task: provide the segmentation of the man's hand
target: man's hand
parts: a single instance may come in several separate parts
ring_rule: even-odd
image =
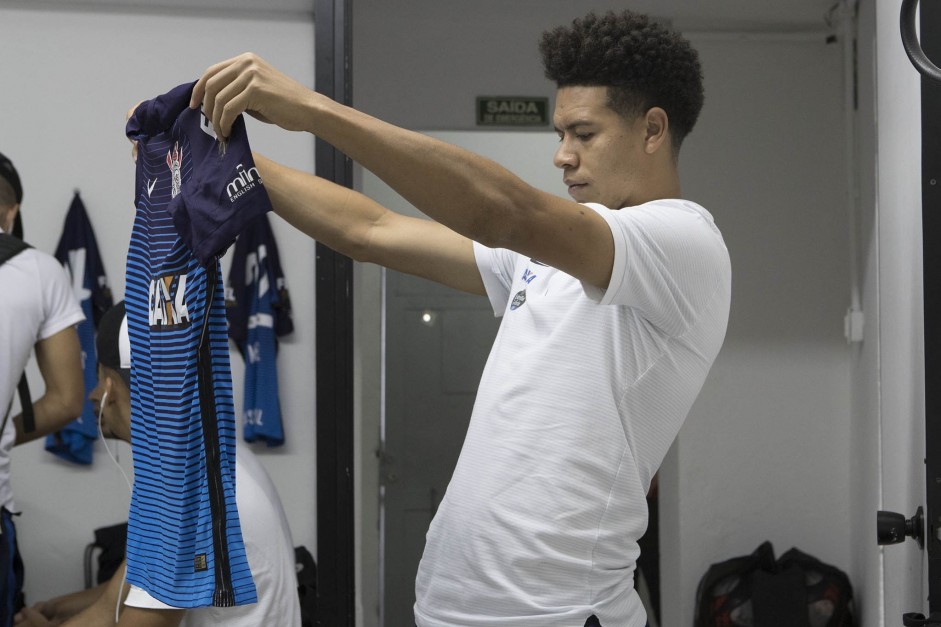
[[[214,65],[207,69],[194,87],[190,104],[191,109],[202,105],[204,114],[213,124],[216,134],[220,137],[229,137],[232,125],[239,114],[246,112],[262,121],[275,124],[287,130],[307,130],[306,122],[310,114],[310,105],[323,97],[283,74],[253,53],[247,53]]]
[[[132,149],[131,153],[132,159],[136,164],[137,159],[138,149],[138,141],[128,138],[132,145]],[[129,109],[126,113],[125,122],[127,122],[131,117],[143,101],[139,101]]]
[[[93,588],[80,590],[34,604],[31,609],[46,619],[53,625],[58,625],[86,609],[101,597],[106,588],[106,584],[101,584]],[[27,627],[32,623],[26,622]]]
[[[54,621],[47,618],[39,611],[34,607],[27,607],[14,616],[14,627],[53,627],[62,623],[59,621]]]

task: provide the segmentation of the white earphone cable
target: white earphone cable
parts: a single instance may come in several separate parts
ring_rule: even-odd
[[[131,483],[126,473],[109,447],[104,437],[102,427],[102,419],[105,403],[107,399],[108,391],[106,390],[103,394],[101,399],[97,424],[99,437],[105,449],[112,461],[117,467],[123,476],[130,492],[133,492]],[[121,599],[126,578],[126,567],[122,571],[122,581],[118,591],[115,608],[115,624],[119,622]],[[117,447],[117,443],[115,443],[115,448]]]
[[[133,491],[131,483],[126,473],[112,452],[103,435],[102,424],[102,420],[103,412],[108,393],[106,389],[103,395],[100,405],[98,420],[98,431],[99,437],[105,449],[112,461],[117,467],[123,476],[130,492]],[[117,443],[115,445],[117,448]]]

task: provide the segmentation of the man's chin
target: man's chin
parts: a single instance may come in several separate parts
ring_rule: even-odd
[[[569,188],[568,192],[570,197],[576,202],[581,203],[585,203],[596,202],[592,194],[583,187],[577,187],[573,188]]]

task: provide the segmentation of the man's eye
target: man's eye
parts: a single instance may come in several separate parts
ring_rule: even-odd
[[[590,139],[593,135],[593,133],[586,133],[582,134],[577,134],[576,137],[581,141],[586,141]]]

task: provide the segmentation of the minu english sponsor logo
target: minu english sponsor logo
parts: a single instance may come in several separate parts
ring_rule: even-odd
[[[256,167],[252,167],[246,170],[242,164],[238,164],[236,178],[227,185],[226,190],[231,202],[233,202],[262,183],[260,175]]]

